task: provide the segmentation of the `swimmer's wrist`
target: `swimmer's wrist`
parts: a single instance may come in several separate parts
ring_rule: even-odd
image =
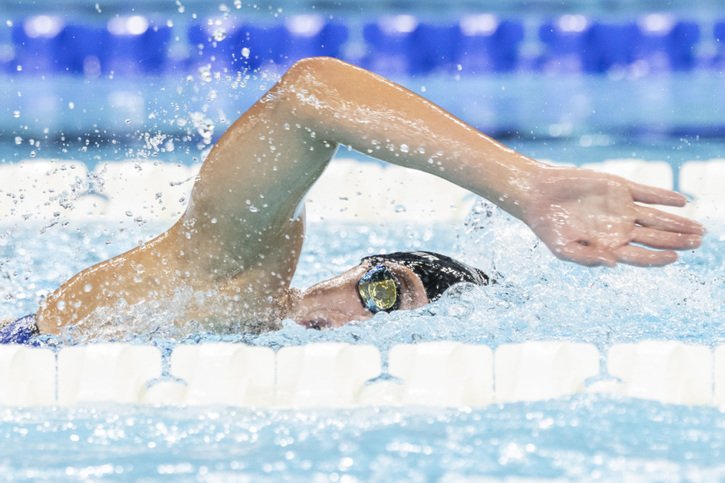
[[[571,176],[573,171],[578,171],[578,168],[566,167],[550,165],[544,163],[536,162],[536,167],[532,168],[528,179],[527,188],[521,195],[517,208],[518,212],[513,214],[525,223],[531,227],[540,222],[538,217],[543,205],[551,205],[554,201],[551,196],[550,187],[556,180]]]
[[[548,170],[550,166],[514,152],[514,157],[509,161],[505,175],[499,177],[500,181],[494,184],[492,193],[484,196],[515,217],[525,221],[525,217],[531,206],[535,204],[538,197],[536,195],[539,190],[538,186],[542,179],[549,175]]]

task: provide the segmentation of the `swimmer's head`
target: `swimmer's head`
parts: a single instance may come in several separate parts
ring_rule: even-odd
[[[360,264],[333,278],[315,285],[303,293],[293,309],[291,316],[303,325],[316,328],[341,326],[352,320],[366,320],[381,311],[390,312],[396,310],[414,309],[436,300],[451,286],[463,282],[485,285],[489,284],[489,277],[482,271],[444,255],[425,251],[417,251],[376,255],[363,258]]]

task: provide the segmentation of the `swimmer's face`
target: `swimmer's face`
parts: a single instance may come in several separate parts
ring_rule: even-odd
[[[338,276],[317,284],[302,293],[300,299],[292,309],[291,317],[299,323],[311,328],[339,327],[351,321],[370,319],[374,314],[375,306],[371,309],[363,305],[358,285],[361,280],[374,269],[378,272],[388,271],[397,283],[397,302],[393,308],[402,310],[417,308],[429,303],[422,280],[410,269],[393,262],[385,262],[382,267],[369,261],[365,261],[359,265],[350,269]],[[390,302],[389,293],[382,296],[378,301],[384,310],[388,310],[386,303]],[[370,280],[371,274],[364,280]]]

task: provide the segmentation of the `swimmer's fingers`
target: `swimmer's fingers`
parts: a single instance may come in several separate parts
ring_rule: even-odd
[[[616,248],[615,253],[619,262],[631,265],[645,267],[654,267],[663,266],[677,261],[677,254],[673,251],[669,250],[659,251],[651,250],[640,247],[629,245]]]
[[[676,206],[680,207],[685,205],[687,201],[685,197],[681,194],[670,190],[659,188],[632,182],[628,182],[634,201],[651,204],[658,204],[670,206]]]
[[[693,220],[644,206],[637,206],[636,211],[636,224],[656,230],[678,233],[697,235],[703,235],[705,230],[702,225]]]
[[[577,242],[573,242],[565,245],[556,247],[553,251],[556,256],[561,259],[574,262],[586,266],[594,267],[595,266],[613,266],[617,263],[617,258],[607,250],[590,245]]]
[[[634,228],[632,236],[632,242],[659,249],[679,250],[692,249],[699,247],[702,241],[701,235],[693,234],[685,234],[668,231],[664,231],[638,226]]]
[[[554,250],[555,255],[559,258],[587,266],[607,266],[612,267],[619,263],[623,263],[636,266],[647,267],[663,266],[675,262],[678,258],[676,253],[671,250],[653,250],[631,245],[622,246],[614,249],[606,247],[598,247],[577,242],[573,242],[564,246],[558,247]],[[634,242],[647,244],[653,248],[668,248],[668,245],[675,245],[679,247],[682,243],[678,239],[675,233],[671,239],[667,236],[664,240],[646,232],[637,234],[643,240],[633,240]]]

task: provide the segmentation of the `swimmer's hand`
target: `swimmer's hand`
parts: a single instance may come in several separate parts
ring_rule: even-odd
[[[671,206],[685,206],[685,197],[673,191],[638,184],[616,176],[575,168],[545,167],[543,175],[539,177],[521,214],[522,218],[558,258],[589,266],[613,266],[618,262],[640,266],[661,266],[674,262],[678,256],[673,250],[693,249],[701,244],[704,228],[697,222],[643,205],[656,204]]]

